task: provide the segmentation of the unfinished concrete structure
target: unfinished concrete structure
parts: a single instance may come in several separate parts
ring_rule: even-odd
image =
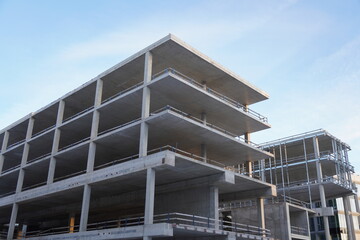
[[[331,231],[331,235],[332,239],[337,240],[360,239],[359,217],[360,215],[359,196],[359,192],[357,192],[357,195],[351,195],[344,197],[333,199],[327,200],[327,205],[334,207],[334,216],[329,216],[329,223]],[[315,236],[321,234],[324,230],[324,225],[322,219],[318,217],[311,218],[310,225],[311,233]],[[360,176],[353,174],[351,178],[353,184],[355,184],[358,190],[360,186]],[[347,226],[350,222],[350,228]]]
[[[192,239],[204,238],[209,239],[270,239],[270,232],[265,228],[264,208],[260,207],[256,214],[258,221],[253,225],[225,221],[219,217],[219,202],[255,198],[262,207],[263,199],[276,195],[275,185],[239,173],[231,166],[246,163],[247,168],[251,170],[252,162],[273,156],[249,140],[250,133],[270,128],[266,118],[252,110],[247,106],[269,98],[266,94],[172,35],[168,35],[52,103],[14,123],[0,132],[0,227],[3,238],[58,239]]]
[[[335,207],[329,204],[329,200],[340,197],[344,199],[344,212],[349,235],[348,239],[356,240],[352,219],[349,215],[349,197],[356,194],[356,187],[352,182],[351,175],[355,171],[348,158],[348,145],[324,130],[320,129],[310,132],[284,138],[261,144],[264,150],[271,152],[274,156],[254,163],[252,172],[247,172],[244,163],[239,168],[239,172],[261,179],[277,186],[278,197],[266,200],[265,213],[277,212],[277,216],[269,219],[269,223],[275,222],[274,226],[280,226],[281,230],[273,230],[276,238],[283,239],[337,239],[336,225],[329,223],[329,218],[333,219]],[[231,212],[236,215],[236,211],[252,211],[248,206],[244,203],[229,203],[225,206],[232,208]],[[312,237],[309,224],[315,226],[315,230],[312,226]],[[241,209],[235,205],[242,205]],[[273,228],[268,224],[269,229]]]

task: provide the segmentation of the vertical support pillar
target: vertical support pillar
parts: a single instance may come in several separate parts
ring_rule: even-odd
[[[356,239],[354,229],[353,221],[352,216],[350,212],[351,212],[351,208],[349,196],[345,196],[341,199],[343,199],[344,211],[346,223],[348,238],[348,240],[354,240]]]
[[[4,161],[4,157],[3,152],[5,152],[7,148],[9,137],[9,133],[10,132],[6,131],[5,130],[3,140],[1,148],[0,159],[0,174],[1,174],[3,167]]]
[[[207,125],[207,117],[206,113],[202,112],[201,115],[201,120],[202,120],[204,125]]]
[[[93,172],[94,168],[95,160],[96,148],[96,144],[93,140],[97,137],[98,133],[99,123],[100,117],[100,113],[97,109],[101,104],[103,88],[103,81],[102,79],[98,79],[97,81],[95,97],[94,104],[94,110],[93,114],[91,130],[90,137],[90,143],[88,153],[87,166],[86,173]]]
[[[285,233],[286,239],[290,240],[292,239],[291,236],[291,222],[290,213],[289,204],[285,202],[284,205],[285,224],[286,225],[284,231],[285,229]]]
[[[146,187],[145,206],[144,220],[144,224],[153,224],[154,207],[155,187],[155,170],[151,168],[148,168],[147,171]]]
[[[360,213],[360,209],[359,198],[357,194],[354,194],[353,196],[354,198],[356,210],[357,213]],[[358,222],[360,222],[360,216],[357,216]]]
[[[69,233],[74,233],[75,227],[75,213],[70,213],[69,218]]]
[[[310,239],[311,239],[310,226],[309,212],[307,210],[306,213],[305,212],[306,216],[307,231],[307,235],[309,238]]]
[[[22,237],[25,238],[27,233],[27,224],[23,224],[22,229]]]
[[[13,239],[15,227],[18,211],[18,204],[14,203],[12,209],[10,221],[8,230],[7,239]]]
[[[83,197],[81,213],[80,221],[79,232],[83,232],[87,230],[88,217],[90,204],[91,192],[91,186],[87,184],[84,187]]]
[[[206,144],[202,143],[204,144],[201,144],[201,155],[203,162],[207,162],[207,149]],[[202,112],[201,115],[201,120],[202,120],[204,125],[206,126],[207,124],[207,116],[205,112]],[[206,89],[206,84],[205,87]]]
[[[308,162],[306,146],[305,139],[303,139],[303,147],[305,162],[306,172],[307,180],[308,184],[310,181],[309,170],[308,166]],[[309,183],[308,186],[308,194],[310,206],[312,206],[312,200],[311,187]]]
[[[58,152],[59,145],[60,141],[60,137],[61,131],[59,128],[63,121],[64,112],[65,106],[65,102],[64,100],[60,100],[59,103],[55,129],[52,147],[51,157],[50,160],[48,173],[47,184],[49,184],[53,183],[54,179],[56,164],[56,159],[54,156],[54,154]]]
[[[144,83],[142,101],[142,108],[141,117],[142,119],[140,131],[139,157],[142,157],[147,155],[148,141],[148,126],[145,120],[148,117],[150,113],[150,88],[146,85],[151,82],[152,72],[152,56],[151,52],[146,52],[145,56],[144,79]]]
[[[207,149],[206,144],[201,144],[201,155],[203,162],[207,162]]]
[[[29,150],[30,146],[28,142],[29,139],[31,138],[34,124],[34,118],[30,117],[28,124],[25,140],[24,148],[23,150],[20,168],[18,179],[17,181],[16,192],[17,193],[21,192],[24,181],[25,174],[25,170],[22,168],[26,165],[29,153]]]
[[[265,229],[265,219],[264,202],[264,198],[257,198],[257,211],[258,223],[260,228]],[[262,232],[262,236],[266,236],[265,232]]]
[[[320,155],[319,146],[318,137],[314,137],[313,139],[314,155],[315,153],[316,163],[317,180],[319,185],[319,189],[321,204],[322,208],[326,208],[327,207],[326,200],[325,192],[323,182],[322,170],[320,160]],[[325,231],[325,236],[326,240],[331,240],[331,239],[328,216],[323,216],[324,227]]]
[[[210,195],[209,193],[210,201],[209,207],[210,205],[209,214],[209,218],[211,218],[215,219],[214,226],[215,229],[219,229],[219,192],[218,187],[214,186],[211,186],[209,190],[210,190]]]
[[[248,172],[249,177],[252,177],[253,175],[253,171],[252,162],[250,161],[246,161],[245,163],[246,167],[246,171]],[[246,143],[250,143],[250,133],[246,132],[244,136],[245,140]]]

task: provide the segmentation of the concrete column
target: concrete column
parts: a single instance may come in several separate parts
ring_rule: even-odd
[[[25,224],[23,224],[17,235],[17,239],[22,239],[26,237],[27,227],[27,225]]]
[[[356,210],[357,213],[360,213],[360,208],[359,199],[357,194],[354,194],[353,196],[354,198]],[[357,216],[358,221],[360,224],[360,216]],[[355,228],[354,229],[355,231]]]
[[[206,144],[201,144],[201,157],[202,157],[204,162],[207,162],[207,151]],[[202,112],[204,113],[201,113],[201,120],[202,120],[204,125],[207,125],[207,117],[206,113]]]
[[[69,233],[74,233],[75,227],[75,213],[71,213],[69,216]]]
[[[346,223],[348,238],[348,240],[355,240],[356,238],[354,229],[352,216],[350,212],[351,212],[351,209],[350,200],[348,196],[345,196],[341,199],[343,199],[344,211]]]
[[[323,179],[322,170],[320,160],[319,161],[320,155],[318,138],[314,136],[313,140],[313,144],[315,157],[317,160],[316,159],[316,164],[317,180],[319,185],[319,189],[321,204],[322,208],[326,208],[327,206],[326,201],[326,197],[323,184],[322,185]],[[330,230],[329,225],[328,216],[323,216],[324,227],[325,231],[325,236],[326,240],[331,240]]]
[[[311,236],[310,230],[310,226],[309,213],[310,212],[306,211],[306,220],[307,226],[308,234],[309,240]]]
[[[8,143],[9,137],[9,133],[10,132],[6,131],[5,130],[3,140],[1,148],[0,159],[0,174],[1,174],[3,167],[4,162],[4,158],[5,158],[3,154],[6,150]]]
[[[14,203],[12,209],[10,221],[8,230],[7,239],[13,239],[15,227],[18,211],[18,204]]]
[[[151,81],[152,75],[152,55],[149,51],[145,55],[144,79],[144,84],[142,100],[142,108],[141,117],[143,122],[141,123],[140,134],[139,154],[140,158],[147,155],[148,147],[148,126],[146,122],[143,121],[148,117],[149,117],[150,111],[150,88],[147,87],[147,84]]]
[[[207,117],[206,113],[202,112],[204,113],[201,113],[201,120],[202,120],[204,125],[208,124],[207,123]]]
[[[23,224],[22,229],[22,237],[25,238],[27,233],[27,224]]]
[[[95,161],[96,151],[96,143],[94,142],[90,142],[88,153],[87,166],[87,170],[86,168],[87,173],[95,171],[94,170]]]
[[[47,184],[49,184],[53,183],[54,179],[56,164],[56,159],[53,155],[58,152],[59,145],[60,139],[61,131],[59,128],[62,123],[64,115],[65,103],[65,101],[64,100],[60,100],[59,103],[57,117],[56,122],[56,126],[53,140],[51,156],[50,160],[48,173]]]
[[[215,219],[215,221],[214,225],[215,229],[219,229],[219,191],[218,187],[214,186],[211,186],[210,189],[210,195],[209,193],[210,200],[209,207],[210,205],[209,213],[209,217]]]
[[[245,163],[247,173],[248,171],[249,177],[252,177],[252,163],[251,161],[246,161]],[[245,133],[244,138],[245,138],[245,142],[248,143],[250,142],[250,133]]]
[[[203,162],[207,162],[207,149],[206,144],[201,144],[201,155]]]
[[[24,147],[22,155],[21,164],[21,168],[19,172],[18,181],[17,179],[16,193],[21,192],[24,180],[25,172],[26,171],[22,168],[26,165],[28,157],[30,145],[29,144],[27,141],[31,138],[34,124],[34,119],[30,117],[27,130],[26,135]]]
[[[290,240],[292,239],[291,236],[291,220],[290,215],[289,204],[285,202],[284,204],[285,224],[285,225],[283,229],[285,232],[286,239]]]
[[[252,172],[253,172],[252,166],[252,162],[250,161],[246,161],[245,164],[246,168],[245,166],[247,172],[248,172],[249,177],[252,177],[253,176]]]
[[[144,220],[144,224],[153,224],[154,207],[155,187],[155,170],[151,168],[148,168],[147,171],[146,187],[145,206]]]
[[[101,105],[102,96],[103,88],[103,80],[99,79],[97,81],[95,98],[94,105],[95,110],[94,110],[93,114],[91,130],[90,137],[90,141],[91,141],[89,146],[87,164],[87,169],[86,169],[88,173],[93,171],[94,169],[95,159],[96,147],[96,143],[92,141],[97,137],[98,133],[100,116],[100,113],[96,108]]]
[[[79,232],[83,232],[87,230],[88,217],[90,204],[91,192],[91,186],[87,184],[84,187],[83,197],[81,213],[80,222]]]
[[[259,227],[265,229],[265,218],[264,203],[264,199],[262,198],[257,198],[257,214]],[[263,236],[266,236],[265,232],[264,234],[263,232]]]

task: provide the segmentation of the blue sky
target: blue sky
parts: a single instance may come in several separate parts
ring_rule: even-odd
[[[360,169],[360,0],[348,0],[344,1],[332,0],[305,1],[287,0],[251,1],[245,0],[167,1],[98,1],[84,0],[70,1],[40,0],[28,1],[0,0],[0,81],[1,85],[0,106],[0,130],[28,113],[38,109],[84,83],[103,71],[169,33],[174,34],[210,57],[270,94],[270,99],[261,103],[253,105],[252,109],[268,117],[273,128],[253,135],[252,139],[259,143],[269,140],[316,129],[323,128],[349,144],[352,148],[350,159],[358,172]]]

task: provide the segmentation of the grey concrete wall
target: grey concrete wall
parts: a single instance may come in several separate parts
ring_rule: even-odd
[[[216,197],[212,194],[213,188],[209,186],[201,187],[172,192],[163,194],[155,195],[155,214],[167,213],[176,212],[194,215],[206,217],[215,218],[215,214],[214,211],[216,207],[214,199]]]
[[[307,216],[306,211],[301,211],[299,212],[291,212],[290,214],[290,218],[291,226],[302,227],[302,228],[306,228],[307,224]]]
[[[285,208],[283,204],[273,204],[269,205],[265,205],[265,228],[270,229],[273,237],[280,240],[289,239],[287,235],[286,226],[286,220],[285,222],[286,217]],[[257,206],[253,206],[255,207],[241,208],[231,210],[232,218],[234,222],[238,223],[251,225],[258,226],[257,217]]]

